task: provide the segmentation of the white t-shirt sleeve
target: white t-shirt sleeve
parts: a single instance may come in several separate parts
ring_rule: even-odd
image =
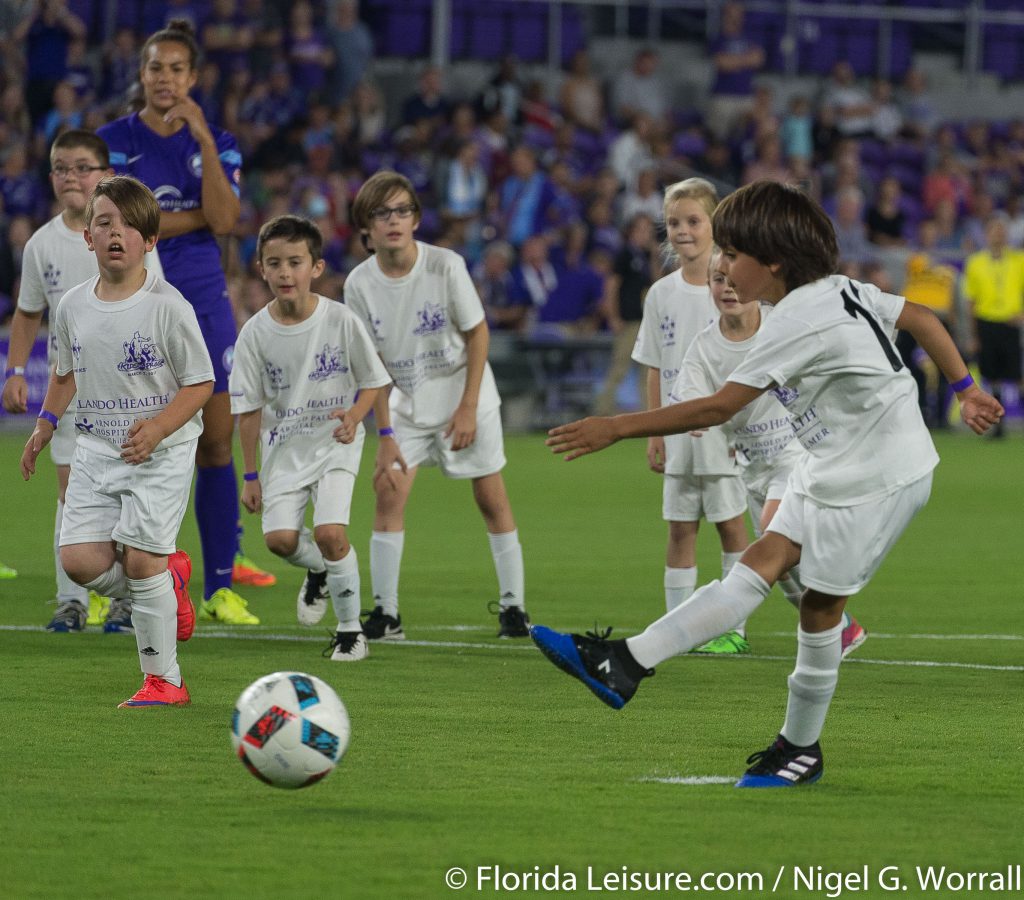
[[[48,306],[48,302],[42,275],[42,263],[39,255],[37,242],[29,240],[24,249],[20,285],[17,303],[17,307],[25,313],[38,313],[44,311]]]
[[[169,362],[180,385],[187,386],[199,384],[214,380],[213,368],[209,353],[192,306],[183,300],[168,305],[167,345]]]
[[[232,369],[229,378],[229,388],[231,412],[234,416],[262,409],[266,401],[263,388],[261,365],[258,348],[258,339],[256,333],[255,319],[250,319],[241,330],[235,344]]]
[[[485,313],[476,288],[472,281],[464,260],[456,256],[449,264],[447,271],[448,292],[455,325],[463,332],[469,331],[485,320]]]
[[[354,313],[345,318],[345,337],[353,376],[359,388],[381,388],[391,383],[391,378],[381,360],[374,344],[367,330]]]
[[[659,305],[649,292],[643,311],[637,339],[632,352],[632,359],[642,365],[660,370],[662,363],[660,348],[661,343],[659,334],[660,314]]]
[[[761,328],[755,344],[745,359],[729,376],[728,381],[766,390],[772,384],[785,385],[797,374],[814,369],[826,347],[819,334],[810,324],[794,319],[778,308]]]
[[[58,375],[65,376],[74,369],[74,362],[69,334],[68,311],[68,304],[61,302],[58,307],[51,323],[51,328],[56,339],[57,353],[55,368]]]
[[[713,375],[706,364],[700,336],[691,345],[685,356],[679,373],[669,396],[672,402],[676,403],[713,395],[720,387],[714,383]]]

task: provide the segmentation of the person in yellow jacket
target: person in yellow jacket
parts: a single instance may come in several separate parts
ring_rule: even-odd
[[[965,264],[962,287],[967,309],[971,340],[968,350],[975,353],[982,377],[990,383],[993,396],[999,400],[1004,383],[1012,383],[1020,388],[1022,375],[1021,356],[1021,325],[1024,320],[1024,252],[1008,246],[1008,230],[1005,215],[996,212],[986,222],[986,247],[968,257]],[[995,436],[1002,436],[1001,422],[995,430]]]

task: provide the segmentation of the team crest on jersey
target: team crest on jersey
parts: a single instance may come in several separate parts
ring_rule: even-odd
[[[338,374],[343,374],[349,371],[348,367],[343,364],[341,360],[342,355],[340,346],[333,347],[326,343],[322,350],[314,355],[314,370],[308,374],[308,379],[312,381],[321,381]]]
[[[137,330],[130,341],[126,341],[122,344],[125,355],[124,360],[117,364],[118,371],[134,374],[155,370],[165,365],[165,361],[159,354],[151,337],[143,337]]]
[[[80,421],[76,421],[75,426],[77,430],[87,434],[92,432],[95,426],[86,418],[84,418]]]
[[[74,337],[71,344],[71,349],[76,362],[80,359],[82,347],[76,336]]]
[[[278,390],[288,386],[284,384],[284,374],[282,368],[275,365],[269,360],[264,363],[264,370],[270,382],[271,389]]]
[[[56,290],[59,286],[62,273],[60,269],[53,263],[48,263],[43,272],[43,278],[48,287]]]
[[[666,346],[670,346],[674,343],[676,323],[671,316],[666,315],[662,319],[659,325],[659,330],[661,331],[663,342]]]
[[[222,358],[222,368],[229,374],[231,373],[233,366],[234,345],[232,344],[223,351]]]
[[[188,168],[192,175],[198,178],[202,178],[202,158],[200,152],[191,156],[188,161]]]
[[[437,304],[428,303],[417,314],[419,323],[412,333],[418,336],[422,336],[435,333],[443,329],[447,323],[444,311],[441,306]]]
[[[375,339],[379,341],[384,339],[382,319],[372,313],[368,313],[368,323]]]
[[[782,405],[788,407],[796,400],[799,395],[798,390],[783,386],[772,388],[770,392],[779,400]]]

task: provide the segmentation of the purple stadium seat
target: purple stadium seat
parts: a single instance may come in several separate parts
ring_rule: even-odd
[[[507,27],[510,34],[510,51],[523,61],[534,62],[546,60],[547,56],[548,30],[547,7],[542,4],[528,4],[520,3],[509,17]]]

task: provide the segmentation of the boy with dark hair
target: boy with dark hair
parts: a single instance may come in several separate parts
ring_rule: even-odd
[[[57,361],[37,424],[22,455],[21,470],[26,481],[34,472],[37,456],[51,439],[63,413],[74,399],[76,440],[60,540],[61,563],[72,580],[103,595],[129,597],[144,684],[122,707],[185,705],[190,699],[178,666],[176,641],[190,638],[196,617],[187,589],[192,566],[185,552],[175,550],[176,537],[188,502],[196,444],[202,427],[200,410],[213,391],[213,370],[194,312],[177,290],[145,268],[145,254],[156,245],[161,213],[152,192],[134,178],[117,176],[101,180],[87,204],[85,237],[98,262],[99,275],[73,288],[62,299],[52,325],[57,344]]]
[[[257,265],[274,299],[244,324],[236,343],[234,364],[229,381],[233,414],[237,415],[245,470],[241,502],[250,513],[262,512],[262,524],[267,548],[308,573],[296,601],[299,622],[310,626],[319,622],[331,600],[339,623],[329,649],[333,661],[358,661],[369,654],[360,623],[360,582],[357,555],[346,537],[353,487],[359,468],[365,434],[361,421],[372,408],[380,388],[391,382],[363,325],[349,308],[311,291],[311,283],[323,273],[322,235],[313,221],[284,214],[268,221],[260,230],[257,242]],[[308,504],[313,503],[313,536],[303,525]]]
[[[531,630],[533,639],[553,663],[582,681],[607,704],[620,709],[657,663],[695,647],[750,615],[765,598],[772,584],[798,563],[805,592],[801,601],[796,666],[789,680],[789,703],[781,733],[766,749],[753,754],[739,787],[785,787],[818,781],[824,770],[819,738],[838,678],[845,602],[865,586],[915,514],[927,501],[937,455],[918,408],[916,387],[890,339],[893,328],[908,329],[949,380],[959,398],[964,422],[980,434],[1002,418],[1003,407],[975,384],[943,324],[926,308],[833,273],[838,259],[833,226],[819,206],[797,189],[772,182],[755,182],[727,197],[713,217],[714,239],[722,249],[721,268],[741,303],[767,302],[775,308],[746,357],[715,394],[638,414],[589,419],[552,429],[547,445],[570,460],[604,448],[623,438],[675,433],[722,424],[769,390],[787,407],[797,438],[807,451],[797,462],[775,517],[722,582],[712,582],[635,637],[617,641],[559,633],[538,625]]]

